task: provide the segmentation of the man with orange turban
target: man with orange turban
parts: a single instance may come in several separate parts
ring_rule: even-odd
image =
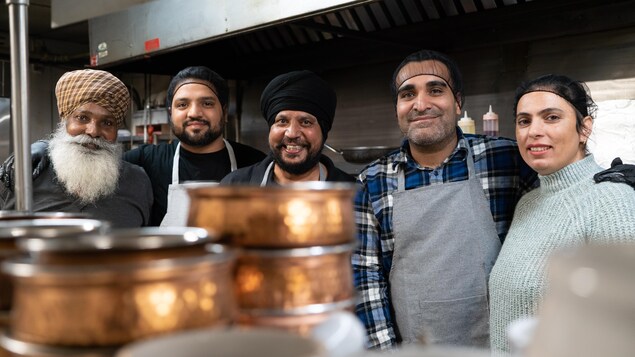
[[[135,165],[122,161],[122,148],[116,141],[118,129],[122,124],[130,104],[129,91],[122,82],[110,73],[99,70],[84,69],[65,73],[57,83],[55,91],[61,121],[49,141],[39,141],[48,146],[46,159],[50,162],[33,182],[33,211],[84,212],[96,219],[109,220],[114,227],[135,227],[149,224],[153,195],[149,179],[143,169]],[[11,186],[2,185],[0,189],[0,209],[9,210],[15,208],[15,196]]]

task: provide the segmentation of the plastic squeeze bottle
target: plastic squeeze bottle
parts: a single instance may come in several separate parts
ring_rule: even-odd
[[[467,111],[464,111],[464,116],[460,118],[458,122],[458,126],[460,127],[464,134],[475,134],[475,125],[474,120],[470,117],[467,116]]]
[[[492,111],[492,107],[493,106],[489,105],[489,111],[483,115],[484,134],[490,136],[498,136],[499,130],[498,120],[499,118],[496,113]]]

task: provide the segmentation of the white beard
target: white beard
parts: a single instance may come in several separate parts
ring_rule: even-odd
[[[99,199],[113,194],[118,185],[119,171],[121,163],[122,149],[119,144],[109,142],[101,138],[93,138],[85,134],[72,136],[67,133],[64,123],[62,121],[49,141],[49,155],[58,180],[68,192],[77,197],[84,203],[94,203]],[[91,149],[80,144],[95,144],[98,149]]]

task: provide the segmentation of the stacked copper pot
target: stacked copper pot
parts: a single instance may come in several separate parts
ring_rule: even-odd
[[[352,309],[354,294],[350,256],[353,249],[354,233],[353,204],[354,185],[312,182],[282,187],[224,186],[189,190],[191,204],[188,224],[205,228],[218,232],[228,244],[239,248],[235,277],[235,290],[239,309],[238,324],[278,328],[303,334],[327,318],[332,312]]]
[[[27,254],[6,260],[1,267],[13,283],[13,302],[10,328],[0,341],[5,348],[18,356],[111,356],[119,346],[144,338],[177,331],[229,324],[235,319],[235,304],[232,293],[234,255],[222,246],[210,243],[216,238],[202,228],[147,228],[111,230],[107,232],[85,233],[52,238],[34,236],[21,238],[17,241],[18,248]]]
[[[35,236],[51,238],[69,234],[73,234],[96,231],[108,228],[108,223],[101,221],[89,219],[81,214],[57,212],[33,213],[10,211],[0,211],[0,263],[6,260],[21,255],[16,243],[20,238]],[[10,328],[13,287],[11,278],[0,271],[0,335]],[[10,356],[9,352],[3,348],[0,342],[0,357]]]

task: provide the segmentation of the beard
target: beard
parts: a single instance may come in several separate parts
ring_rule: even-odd
[[[121,163],[122,149],[120,145],[101,138],[93,138],[85,134],[73,136],[67,133],[64,123],[62,121],[49,141],[49,155],[58,180],[69,193],[79,198],[82,203],[95,203],[98,199],[112,195],[118,186],[119,170]],[[92,149],[83,145],[96,146]]]
[[[220,121],[217,127],[213,127],[209,122],[203,120],[193,119],[185,120],[181,127],[177,127],[170,121],[174,135],[179,139],[179,141],[187,145],[199,147],[209,145],[222,135],[224,128],[222,121]],[[194,133],[187,133],[186,128],[190,123],[195,121],[207,125],[207,130]]]
[[[275,163],[284,171],[294,175],[302,175],[314,168],[319,163],[322,147],[318,150],[312,152],[312,147],[309,143],[291,142],[282,142],[274,147],[272,151]],[[307,156],[302,162],[286,162],[282,154],[282,149],[286,144],[302,145],[307,147]]]

